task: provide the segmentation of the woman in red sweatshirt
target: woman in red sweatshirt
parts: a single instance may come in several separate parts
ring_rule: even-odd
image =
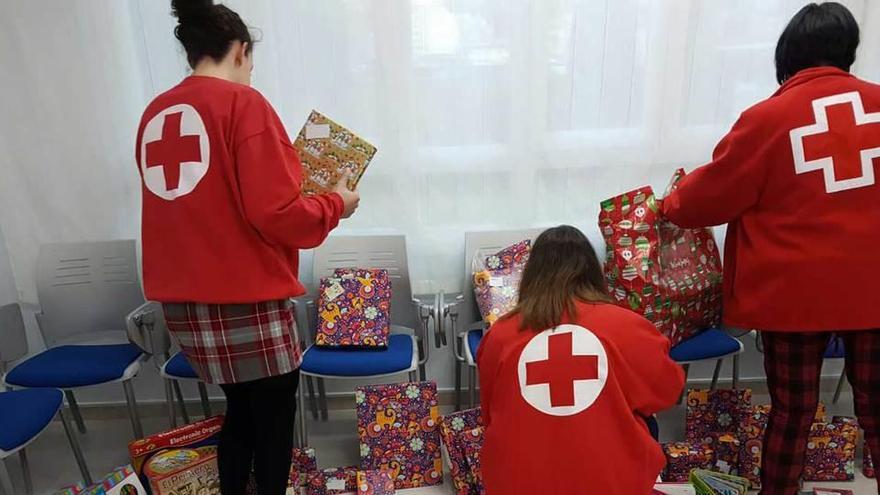
[[[307,197],[301,194],[302,165],[280,120],[269,102],[250,86],[252,40],[247,27],[235,12],[210,0],[172,0],[172,8],[179,21],[174,33],[184,47],[193,73],[176,86],[153,99],[144,112],[137,135],[136,159],[143,179],[143,213],[142,226],[144,282],[147,299],[162,302],[168,328],[203,381],[220,385],[227,397],[227,413],[219,444],[219,466],[222,491],[225,495],[243,495],[253,465],[259,495],[282,495],[287,489],[301,352],[288,298],[305,293],[298,279],[298,250],[317,247],[341,219],[351,215],[359,202],[357,193],[346,190],[344,179],[332,194]]]
[[[510,314],[492,326],[479,347],[478,357],[485,435],[481,463],[487,495],[511,495],[541,493],[565,495],[592,494],[648,495],[665,462],[663,453],[647,427],[645,418],[675,404],[684,385],[684,371],[668,357],[670,344],[649,321],[632,312],[608,303],[602,268],[588,239],[575,227],[563,226],[547,230],[536,239],[521,281],[519,304]]]
[[[822,358],[833,331],[844,337],[847,375],[854,390],[855,410],[872,452],[880,452],[880,314],[880,294],[875,286],[880,278],[880,252],[872,244],[880,239],[880,187],[876,184],[875,169],[880,151],[880,86],[858,79],[849,73],[859,42],[859,27],[850,12],[838,3],[809,4],[795,15],[780,37],[776,51],[777,79],[781,86],[771,97],[746,110],[716,148],[711,162],[687,176],[663,203],[664,214],[683,228],[728,224],[724,260],[724,319],[727,326],[761,330],[772,411],[764,442],[762,480],[763,494],[788,495],[797,494],[808,436],[818,402]]]

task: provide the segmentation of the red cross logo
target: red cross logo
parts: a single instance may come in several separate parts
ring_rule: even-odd
[[[526,363],[527,385],[532,385],[548,383],[550,388],[551,407],[568,406],[573,406],[575,402],[574,391],[574,380],[593,380],[598,379],[598,356],[576,356],[572,354],[572,333],[549,336],[549,360],[530,362]]]
[[[827,194],[873,185],[875,181],[873,159],[880,156],[880,112],[866,113],[859,92],[850,92],[816,99],[812,103],[815,123],[789,131],[796,173],[801,174],[822,169]]]
[[[556,328],[544,331],[534,336],[520,354],[518,370],[521,394],[528,403],[541,412],[556,416],[566,416],[576,414],[590,407],[602,392],[608,375],[607,355],[601,342],[591,331],[576,325],[562,325]]]
[[[174,190],[178,188],[181,168],[184,162],[201,162],[201,151],[198,135],[181,135],[181,120],[183,113],[179,112],[165,115],[162,130],[162,139],[147,143],[146,148],[146,164],[147,168],[162,166],[165,179],[166,190]]]
[[[209,165],[210,144],[203,121],[194,107],[184,104],[178,104],[165,109],[157,114],[145,125],[140,144],[141,168],[145,185],[152,193],[166,200],[172,200],[190,193],[207,173]]]

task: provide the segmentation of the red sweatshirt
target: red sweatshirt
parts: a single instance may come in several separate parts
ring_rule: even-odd
[[[781,86],[773,96],[745,111],[715,149],[713,161],[685,177],[676,191],[663,201],[664,215],[682,227],[699,227],[728,223],[725,251],[724,284],[724,323],[734,327],[775,331],[830,331],[880,328],[880,292],[875,288],[880,276],[880,252],[873,243],[880,240],[880,190],[875,179],[875,158],[880,156],[880,87],[835,68],[811,68],[798,73]]]
[[[153,100],[143,114],[137,136],[136,158],[143,180],[143,210],[142,227],[144,283],[147,299],[162,302],[242,303],[281,299],[305,293],[298,279],[298,250],[317,247],[339,221],[344,206],[339,194],[305,197],[299,192],[302,176],[300,161],[280,120],[267,100],[253,88],[216,78],[192,76]]]
[[[577,304],[578,318],[566,319],[558,328],[539,332],[519,330],[520,316],[498,321],[482,340],[478,353],[483,418],[486,426],[481,463],[487,495],[510,495],[540,493],[564,495],[593,494],[648,495],[665,462],[660,446],[651,437],[643,418],[674,405],[684,385],[684,372],[668,356],[670,344],[649,321],[630,311],[610,304],[582,304]]]

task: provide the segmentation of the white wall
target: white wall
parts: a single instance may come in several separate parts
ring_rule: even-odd
[[[601,242],[595,223],[600,200],[646,183],[662,189],[675,167],[700,165],[742,109],[774,91],[772,53],[779,31],[804,0],[745,0],[725,3],[696,0],[472,0],[466,1],[416,0],[385,1],[229,0],[228,4],[263,33],[256,50],[255,85],[272,101],[291,133],[298,130],[310,109],[318,108],[372,140],[380,151],[362,183],[362,208],[338,233],[398,232],[407,234],[415,289],[457,291],[465,286],[463,232],[469,230],[519,228],[567,223],[579,226],[597,243]],[[0,122],[0,222],[17,292],[26,303],[36,303],[34,262],[39,244],[49,242],[138,237],[140,189],[133,159],[134,135],[140,114],[148,100],[186,75],[167,0],[11,0],[0,6],[0,56],[8,70],[0,71],[2,115]],[[865,33],[855,72],[868,78],[880,76],[880,4],[864,0],[848,0]],[[430,365],[443,387],[451,385],[451,357],[446,349]],[[745,378],[762,376],[759,356],[749,354],[742,367]],[[154,378],[138,383],[141,397],[161,398],[161,389]],[[84,400],[120,400],[118,391],[102,390],[84,395]],[[706,368],[694,372],[706,378]]]

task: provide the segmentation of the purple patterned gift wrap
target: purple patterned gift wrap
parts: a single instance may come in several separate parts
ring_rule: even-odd
[[[481,408],[475,408],[450,414],[441,418],[440,426],[442,438],[447,450],[449,457],[452,480],[456,495],[470,495],[473,479],[465,456],[464,447],[457,437],[462,433],[482,425]]]
[[[496,321],[514,308],[517,304],[519,285],[525,265],[529,256],[531,245],[530,239],[519,242],[485,258],[481,267],[474,270],[474,289],[477,306],[484,321],[491,326]]]
[[[758,489],[761,485],[761,466],[764,434],[769,420],[770,405],[756,405],[749,408],[741,419],[739,432],[740,450],[738,461],[738,469],[739,475],[749,480],[754,488]]]
[[[323,278],[320,283],[318,309],[319,326],[315,341],[316,345],[332,347],[342,346],[379,347],[387,346],[390,332],[390,310],[392,289],[388,272],[383,269],[337,269],[332,277]]]
[[[306,487],[308,495],[335,495],[357,491],[357,473],[359,468],[355,466],[325,469],[321,471],[316,471],[309,474]]]
[[[751,404],[751,391],[747,389],[743,390],[717,390],[695,389],[688,392],[687,399],[686,422],[686,439],[691,440],[698,440],[710,445],[719,434],[734,434],[738,431],[741,418],[746,414]]]
[[[663,450],[667,460],[667,464],[663,480],[666,482],[687,482],[690,476],[690,472],[695,469],[711,469],[713,464],[714,452],[709,446],[697,441],[687,441],[663,444]]]
[[[432,382],[424,382],[358,387],[356,396],[360,450],[363,468],[375,470],[382,469],[390,473],[397,489],[402,489],[441,484],[443,477],[443,472],[439,423],[440,419],[436,383]]]
[[[392,495],[396,493],[394,483],[389,473],[382,470],[371,470],[367,471],[357,471],[357,481],[358,495]]]
[[[457,435],[462,445],[464,450],[466,460],[470,474],[471,481],[469,493],[475,495],[483,495],[485,491],[483,484],[483,479],[481,469],[481,454],[483,443],[483,427],[481,426]]]
[[[854,479],[855,473],[855,461],[856,445],[858,434],[858,426],[850,423],[839,422],[830,424],[824,423],[813,423],[807,447],[803,479],[807,481],[850,481]]]

